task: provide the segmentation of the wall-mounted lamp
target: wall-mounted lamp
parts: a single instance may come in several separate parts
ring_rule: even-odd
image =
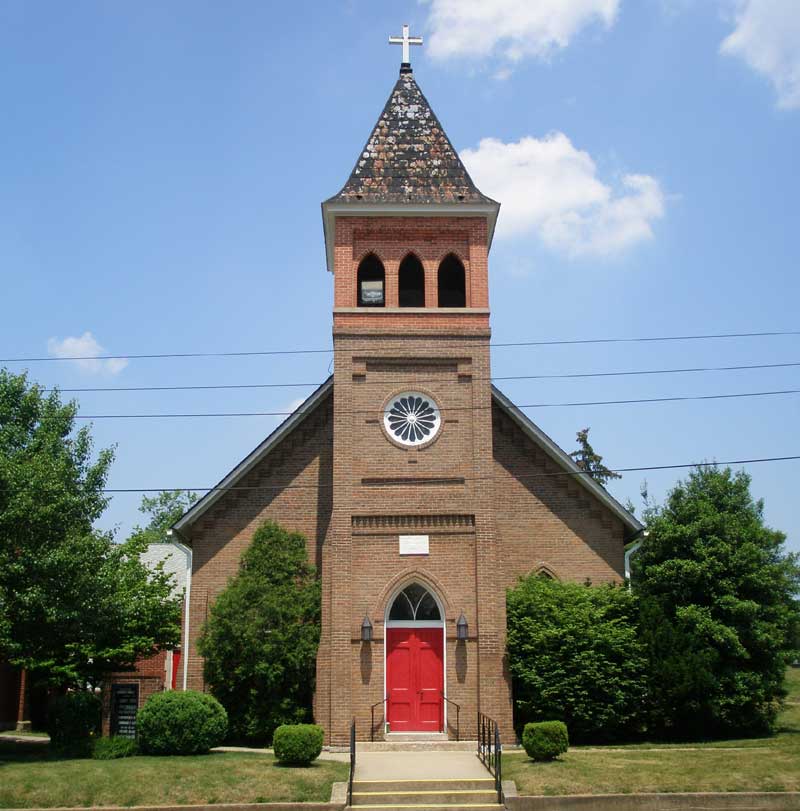
[[[464,614],[462,611],[456,623],[456,630],[457,632],[456,636],[458,641],[465,641],[468,637],[468,623]]]
[[[364,642],[371,642],[373,637],[373,627],[369,617],[365,615],[361,625],[361,640]]]

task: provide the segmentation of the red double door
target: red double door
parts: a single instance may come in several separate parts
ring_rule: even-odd
[[[444,673],[443,660],[443,628],[387,628],[386,676],[387,696],[387,718],[391,732],[441,732],[444,726],[443,705]]]

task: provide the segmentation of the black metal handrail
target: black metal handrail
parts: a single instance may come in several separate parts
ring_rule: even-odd
[[[504,797],[502,787],[502,750],[499,727],[496,721],[480,712],[478,712],[478,757],[494,777],[499,804],[504,804]]]
[[[388,699],[388,696],[380,701],[373,703],[370,708],[371,713],[370,742],[374,741],[374,729],[375,731],[374,712],[375,708],[380,705],[385,703]],[[385,709],[384,711],[384,720],[385,718]]]
[[[347,797],[348,801],[348,806],[352,806],[353,783],[356,764],[356,723],[354,718],[351,723],[350,736],[350,769],[348,785],[348,793]]]
[[[446,696],[443,691],[440,690],[443,700],[448,703],[453,705],[456,709],[457,720],[456,727],[456,741],[460,741],[460,705]]]

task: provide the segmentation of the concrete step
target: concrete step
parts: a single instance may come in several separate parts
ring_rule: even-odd
[[[436,741],[448,741],[450,736],[445,732],[436,733],[432,732],[425,733],[415,732],[406,733],[390,732],[384,734],[383,739],[388,742],[394,741],[399,742]]]
[[[420,751],[443,752],[474,752],[476,748],[476,742],[438,741],[417,741],[404,742],[394,741],[359,742],[357,748],[358,752],[411,752]]]
[[[408,792],[465,791],[494,791],[495,781],[493,777],[481,778],[396,779],[382,780],[354,780],[353,785],[353,793]]]
[[[358,811],[420,811],[425,808],[436,808],[447,809],[447,811],[501,811],[505,807],[497,803],[481,803],[457,805],[453,805],[430,803],[423,803],[419,805],[370,805],[348,806],[358,808]]]
[[[392,790],[380,791],[353,791],[352,800],[352,806],[380,805],[385,806],[409,805],[414,806],[446,805],[469,806],[478,805],[493,804],[497,802],[497,794],[494,789],[484,790],[456,789],[432,790],[402,790],[398,787]]]
[[[501,811],[505,807],[498,803],[462,804],[438,804],[429,802],[425,802],[420,804],[405,804],[383,805],[379,804],[371,805],[357,805],[358,811],[402,811],[405,809],[417,811],[421,809],[445,809],[448,811]]]

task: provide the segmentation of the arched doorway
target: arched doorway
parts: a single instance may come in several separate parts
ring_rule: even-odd
[[[390,732],[441,732],[445,729],[444,687],[445,661],[444,614],[438,599],[425,587],[415,582],[404,587],[389,602],[385,624],[386,666],[385,670],[387,707],[386,718]]]

